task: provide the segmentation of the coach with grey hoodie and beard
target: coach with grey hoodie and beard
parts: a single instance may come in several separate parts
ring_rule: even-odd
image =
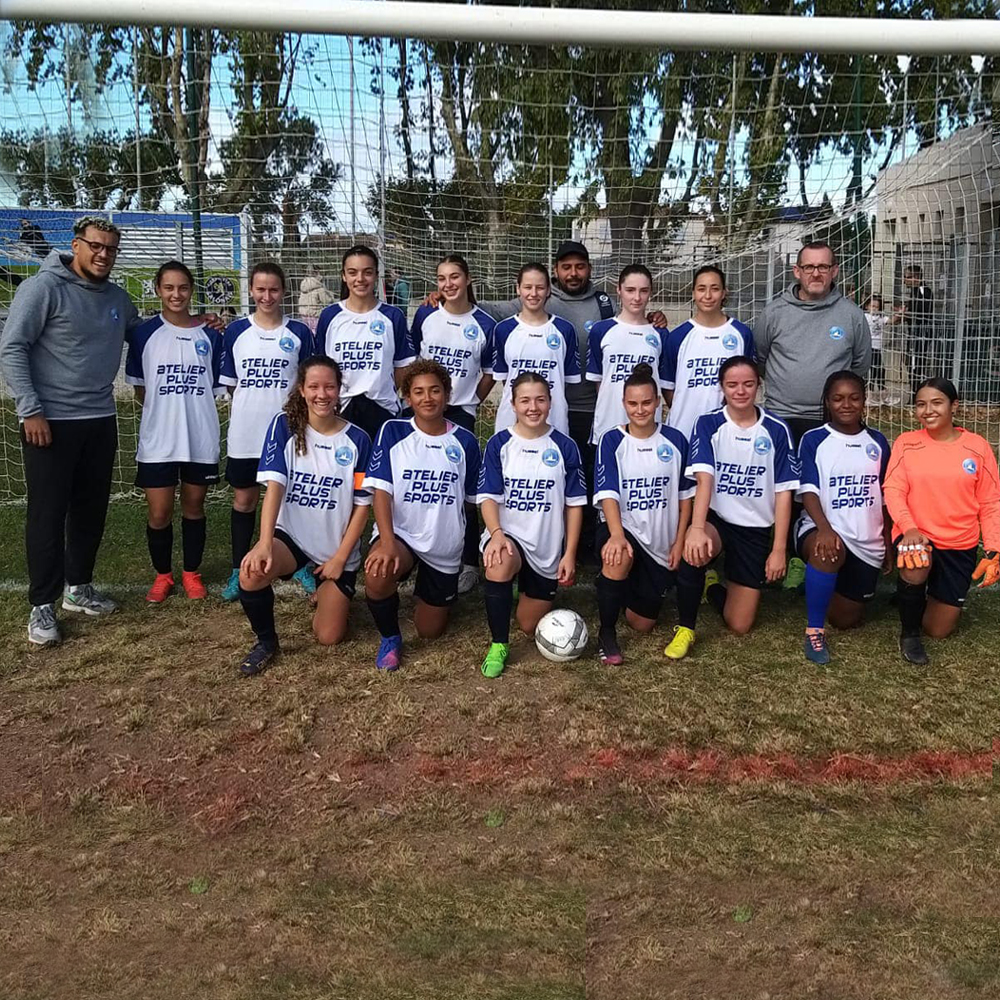
[[[0,366],[15,403],[20,422],[27,493],[26,542],[31,610],[27,632],[30,642],[45,646],[61,641],[54,604],[61,596],[63,609],[97,617],[117,610],[116,603],[92,587],[92,575],[105,524],[117,444],[116,410],[113,390],[127,330],[141,321],[126,291],[108,280],[118,253],[121,231],[103,217],[87,217],[74,224],[71,256],[51,251],[36,274],[19,284],[0,338]]]
[[[754,327],[754,339],[758,361],[764,370],[764,383],[767,408],[787,422],[797,446],[803,434],[823,423],[822,395],[825,381],[834,371],[849,370],[866,380],[871,361],[871,341],[869,329],[863,311],[834,287],[839,270],[833,250],[824,242],[811,242],[800,249],[794,269],[796,283],[767,304]]]

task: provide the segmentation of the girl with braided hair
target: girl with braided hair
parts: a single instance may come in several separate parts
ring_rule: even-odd
[[[313,356],[302,363],[283,410],[273,418],[265,436],[257,478],[267,489],[262,508],[259,541],[240,563],[239,598],[258,640],[238,667],[248,677],[264,671],[280,650],[275,626],[272,581],[276,578],[288,579],[308,565],[316,563],[317,590],[312,632],[322,645],[334,645],[344,638],[360,560],[360,540],[372,499],[371,492],[362,485],[372,446],[366,433],[339,415],[341,373],[337,362],[325,356]]]

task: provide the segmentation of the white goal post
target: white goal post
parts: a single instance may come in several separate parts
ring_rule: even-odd
[[[290,4],[277,4],[270,0],[216,0],[118,0],[111,9],[105,0],[3,0],[0,10],[3,18],[75,23],[125,23],[208,27],[220,25],[241,29],[465,41],[483,40],[495,43],[637,48],[642,47],[702,51],[747,49],[764,52],[798,52],[925,55],[986,55],[1000,53],[1000,19],[941,20],[751,15],[446,4],[395,0],[297,0]]]

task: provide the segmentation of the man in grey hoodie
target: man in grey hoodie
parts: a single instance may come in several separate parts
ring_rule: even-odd
[[[824,242],[811,242],[799,251],[794,271],[796,282],[767,305],[754,327],[754,338],[758,360],[763,370],[767,407],[790,426],[796,447],[805,431],[823,424],[822,390],[827,377],[837,370],[850,370],[866,380],[871,362],[871,343],[870,332],[863,311],[833,286],[840,271],[833,250]]]
[[[0,338],[0,368],[14,398],[21,427],[27,495],[26,542],[31,610],[27,633],[31,642],[45,646],[61,641],[54,605],[61,594],[63,610],[98,616],[116,611],[118,605],[92,587],[93,570],[105,523],[117,445],[116,410],[112,387],[120,366],[125,332],[141,320],[126,291],[108,280],[120,247],[121,231],[105,219],[90,216],[75,223],[71,255],[49,252],[37,274],[19,284]]]

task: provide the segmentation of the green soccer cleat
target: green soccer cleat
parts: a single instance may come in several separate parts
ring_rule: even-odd
[[[782,586],[786,590],[796,590],[804,586],[805,582],[805,573],[806,569],[805,564],[802,560],[796,557],[791,557],[788,562],[786,574]]]
[[[488,678],[495,678],[500,676],[504,671],[509,653],[509,645],[505,643],[492,642],[481,667],[481,673]]]
[[[716,570],[712,569],[708,569],[705,575],[701,603],[704,605],[709,603],[708,596],[708,591],[711,586],[719,584],[719,576]]]

